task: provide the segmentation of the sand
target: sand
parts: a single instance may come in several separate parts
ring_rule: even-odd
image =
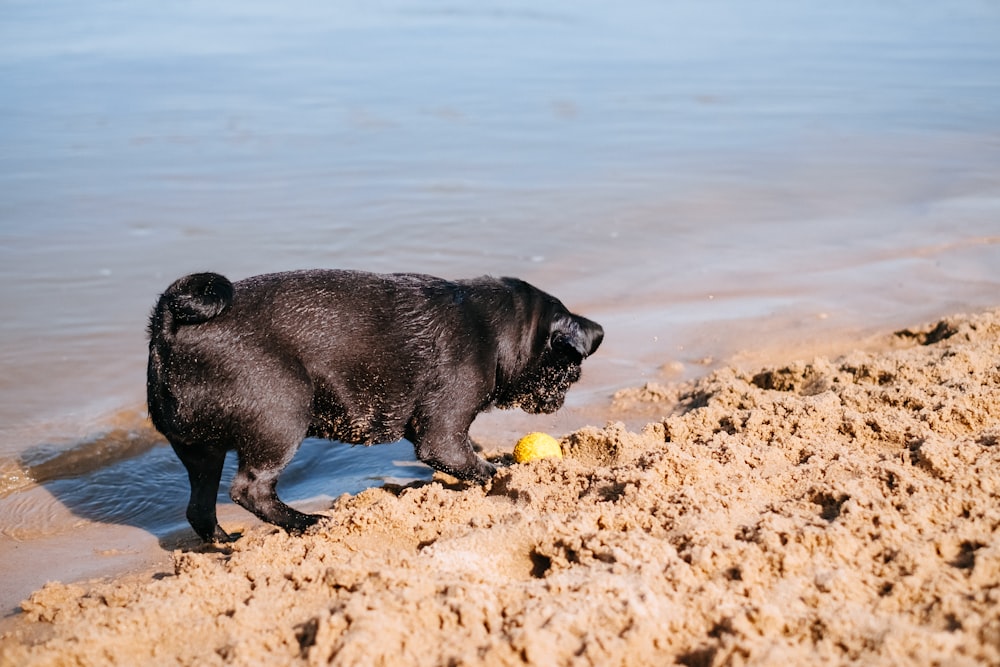
[[[12,665],[112,664],[557,665],[918,665],[1000,664],[1000,311],[945,320],[883,337],[879,350],[745,369],[727,367],[689,383],[653,384],[617,393],[613,407],[622,421],[586,427],[561,437],[566,458],[506,467],[487,488],[465,486],[443,477],[406,487],[375,488],[336,500],[326,521],[303,536],[291,536],[267,526],[252,527],[233,545],[176,550],[171,570],[122,579],[48,584],[24,601],[21,622],[0,643],[0,662]],[[636,414],[651,415],[645,428],[627,429]]]

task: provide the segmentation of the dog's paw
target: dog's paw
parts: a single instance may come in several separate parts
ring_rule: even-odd
[[[199,536],[204,544],[209,545],[222,544],[226,544],[234,542],[240,537],[240,533],[236,533],[230,534],[223,529],[217,523],[211,533],[207,532],[203,533],[199,531]]]
[[[237,541],[241,535],[241,533],[228,533],[220,529],[218,529],[212,537],[211,543],[218,544],[228,544]]]
[[[323,515],[315,514],[305,514],[296,512],[293,518],[280,524],[280,527],[289,533],[295,535],[300,535],[323,519],[328,518]]]
[[[480,484],[486,484],[497,474],[497,468],[494,464],[484,460],[480,460],[475,474],[470,481],[474,481]]]

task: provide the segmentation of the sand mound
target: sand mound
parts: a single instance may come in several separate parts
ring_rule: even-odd
[[[261,527],[227,548],[174,553],[175,570],[140,582],[49,584],[23,603],[27,628],[45,632],[7,635],[2,644],[6,664],[98,664],[573,665],[884,664],[1000,664],[1000,312],[951,320],[891,337],[885,350],[744,372],[726,368],[688,386],[646,386],[617,396],[619,405],[639,403],[664,415],[635,434],[619,424],[582,429],[563,438],[566,459],[504,468],[486,490],[436,481],[418,486],[377,488],[336,501],[328,521],[301,538]]]

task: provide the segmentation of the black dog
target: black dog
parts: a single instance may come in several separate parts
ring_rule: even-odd
[[[292,510],[277,497],[275,489],[278,477],[307,435],[362,445],[410,439],[421,462],[462,479],[485,484],[495,472],[494,466],[475,455],[467,433],[476,414],[493,406],[546,414],[561,408],[570,385],[579,379],[581,361],[596,350],[604,336],[601,325],[569,312],[559,300],[518,279],[486,277],[455,282],[416,274],[382,275],[348,271],[318,270],[256,276],[234,283],[215,273],[192,274],[176,281],[160,297],[151,317],[147,387],[149,413],[156,428],[165,435],[188,471],[192,491],[186,515],[197,534],[206,541],[231,539],[216,522],[216,501],[226,450],[236,449],[240,466],[229,491],[233,500],[262,519],[291,531],[306,529],[321,517]]]

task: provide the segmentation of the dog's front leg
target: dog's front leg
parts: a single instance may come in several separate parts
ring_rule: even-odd
[[[435,469],[463,480],[484,484],[496,474],[496,467],[477,455],[468,436],[468,427],[460,430],[447,430],[429,429],[414,438],[415,452],[419,460]]]

